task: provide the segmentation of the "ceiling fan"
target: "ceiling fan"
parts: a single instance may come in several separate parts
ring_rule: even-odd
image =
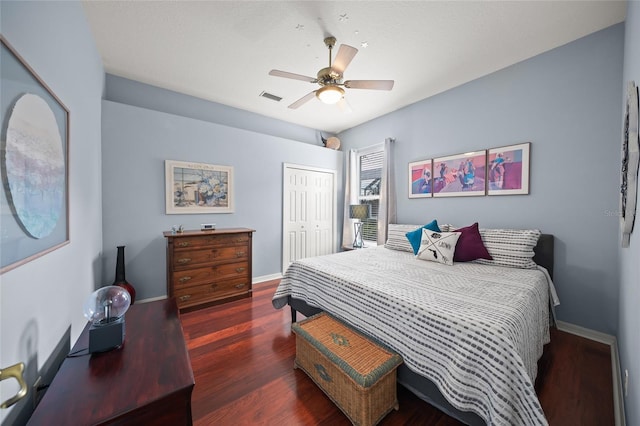
[[[329,50],[329,66],[318,71],[316,78],[284,71],[276,70],[271,70],[268,75],[304,81],[320,85],[320,88],[309,93],[287,107],[291,109],[296,109],[310,100],[315,96],[324,103],[329,104],[337,104],[344,111],[350,111],[350,107],[344,98],[345,91],[342,87],[353,89],[391,90],[394,84],[394,80],[348,80],[343,82],[343,73],[358,51],[356,48],[343,44],[340,47],[334,61],[332,63],[332,51],[336,41],[336,37],[325,37],[324,42]]]

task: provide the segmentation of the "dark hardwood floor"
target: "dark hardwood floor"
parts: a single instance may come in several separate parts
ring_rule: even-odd
[[[302,371],[292,369],[295,352],[295,337],[290,330],[290,312],[288,308],[277,310],[270,303],[278,280],[254,286],[253,297],[180,315],[189,350],[196,383],[192,397],[194,425],[350,425],[349,421]],[[540,371],[536,385],[536,390],[550,425],[606,426],[614,424],[610,351],[608,346],[553,329],[551,343],[545,347],[545,353],[540,361]],[[381,425],[460,425],[460,423],[427,404],[402,387],[398,386],[400,410],[392,412],[382,421]]]

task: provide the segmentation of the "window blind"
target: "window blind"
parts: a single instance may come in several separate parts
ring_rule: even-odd
[[[377,241],[377,226],[380,195],[380,190],[384,152],[381,150],[360,155],[358,164],[359,170],[359,193],[358,197],[360,204],[369,204],[371,211],[371,218],[363,220],[362,231],[362,236],[365,241]]]

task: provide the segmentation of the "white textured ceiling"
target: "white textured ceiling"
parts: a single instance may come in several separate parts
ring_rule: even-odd
[[[84,7],[106,69],[109,73],[316,129],[336,133],[559,46],[624,20],[626,3],[622,1],[351,1],[98,1],[84,1]],[[322,40],[329,35],[337,37],[337,45],[347,44],[360,49],[343,76],[347,79],[393,79],[396,84],[391,92],[348,89],[345,96],[354,111],[344,114],[336,105],[325,105],[315,98],[295,111],[286,107],[318,86],[310,83],[269,76],[271,68],[314,77],[321,68],[328,66],[328,52]],[[284,99],[278,103],[259,96],[263,90]]]

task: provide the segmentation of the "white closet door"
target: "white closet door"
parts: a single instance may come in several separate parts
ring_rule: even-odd
[[[283,191],[283,272],[295,260],[334,252],[335,218],[335,171],[285,164],[284,168]]]

